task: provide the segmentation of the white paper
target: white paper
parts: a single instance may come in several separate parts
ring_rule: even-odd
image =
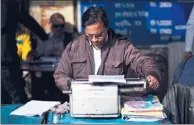
[[[60,104],[60,102],[56,101],[41,101],[31,100],[31,101],[27,103],[23,106],[17,109],[10,113],[10,115],[16,115],[29,116],[42,115],[42,114],[50,109],[55,106]]]
[[[89,75],[89,82],[109,82],[122,83],[126,83],[126,81],[124,77],[124,75]]]

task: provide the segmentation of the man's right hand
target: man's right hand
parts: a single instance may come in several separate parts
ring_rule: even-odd
[[[185,60],[192,56],[192,52],[184,52],[184,60]]]

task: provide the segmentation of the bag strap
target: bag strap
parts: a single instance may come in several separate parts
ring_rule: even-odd
[[[176,74],[175,72],[174,78],[172,84],[178,83],[179,80],[183,72],[185,65],[187,62],[192,56],[191,56],[185,60],[184,61],[180,68],[177,72]]]

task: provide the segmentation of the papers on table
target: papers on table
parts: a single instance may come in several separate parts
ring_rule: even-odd
[[[89,75],[89,82],[97,83],[98,82],[106,82],[121,83],[126,83],[126,81],[124,77],[124,75]]]
[[[39,116],[43,115],[42,114],[50,109],[55,106],[60,104],[60,102],[54,101],[39,101],[33,100],[27,103],[23,106],[17,109],[10,113],[10,115],[16,115],[29,116],[41,115]]]

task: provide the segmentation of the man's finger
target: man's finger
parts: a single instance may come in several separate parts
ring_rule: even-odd
[[[157,89],[159,85],[159,84],[158,80],[155,80],[154,83],[154,89]]]
[[[149,87],[153,88],[154,84],[152,80],[150,80],[149,85]]]

